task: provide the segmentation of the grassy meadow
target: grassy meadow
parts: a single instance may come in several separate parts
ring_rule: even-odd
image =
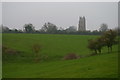
[[[3,53],[5,55],[3,61],[3,78],[117,78],[118,76],[118,45],[113,46],[113,52],[108,54],[107,52],[107,48],[102,49],[102,53],[98,55],[94,56],[87,57],[73,60],[63,60],[63,58],[66,54],[70,53],[74,53],[78,55],[83,56],[91,54],[92,52],[87,48],[88,42],[89,39],[93,39],[98,37],[100,36],[88,35],[68,35],[50,34],[4,34],[2,35],[3,45],[22,52],[16,55],[7,55]],[[39,55],[41,58],[41,60],[40,61],[36,63],[34,62],[35,54],[32,50],[32,45],[34,45],[35,44],[39,44],[41,45],[41,49],[39,53]]]
[[[0,32],[0,80],[2,77],[2,47],[1,49],[2,41],[2,34]]]

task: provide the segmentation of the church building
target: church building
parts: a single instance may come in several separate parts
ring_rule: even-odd
[[[79,17],[79,22],[78,27],[78,31],[86,31],[86,21],[84,15],[83,17]]]

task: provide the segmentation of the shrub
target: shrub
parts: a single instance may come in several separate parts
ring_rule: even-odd
[[[4,45],[2,45],[2,53],[5,53],[7,51],[5,50],[9,48]]]
[[[17,54],[17,51],[13,49],[9,48],[5,50],[6,53],[11,54]]]
[[[34,44],[32,47],[32,48],[35,53],[39,53],[39,52],[41,48],[42,47],[38,44]]]
[[[74,53],[70,53],[64,56],[64,60],[66,60],[77,59],[81,57],[79,56]]]
[[[16,50],[8,47],[4,45],[2,47],[2,52],[8,54],[16,54],[20,52]]]

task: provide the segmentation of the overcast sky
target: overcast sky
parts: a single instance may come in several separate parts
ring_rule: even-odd
[[[104,23],[108,24],[109,28],[114,28],[118,26],[118,3],[116,2],[73,2],[75,3],[71,2],[3,2],[2,5],[2,19],[3,25],[8,26],[6,27],[12,28],[23,29],[24,24],[31,23],[35,26],[36,29],[40,29],[44,24],[46,22],[50,22],[58,26],[59,27],[67,28],[70,26],[74,26],[78,27],[79,16],[85,16],[86,20],[86,24],[87,30],[94,30],[99,29],[100,25],[103,23]]]
[[[0,24],[2,24],[2,3],[0,1]]]

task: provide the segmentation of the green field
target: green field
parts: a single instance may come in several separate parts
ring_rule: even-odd
[[[2,41],[2,34],[0,32],[0,80],[2,77],[2,47],[1,49]]]
[[[3,34],[3,45],[7,46],[13,49],[23,52],[18,55],[7,55],[7,56],[3,61],[3,78],[114,78],[118,77],[118,51],[118,45],[113,46],[113,52],[108,54],[107,52],[107,48],[105,48],[102,50],[102,54],[94,56],[87,57],[74,60],[63,60],[63,58],[66,54],[71,53],[75,53],[78,55],[84,56],[92,53],[87,47],[88,43],[88,39],[93,39],[98,37],[99,36],[81,35],[70,35],[42,34]],[[32,50],[32,45],[35,44],[40,44],[42,48],[39,54],[42,60],[40,62],[36,63],[34,61],[34,53]],[[47,58],[44,57],[48,56],[47,57]]]

